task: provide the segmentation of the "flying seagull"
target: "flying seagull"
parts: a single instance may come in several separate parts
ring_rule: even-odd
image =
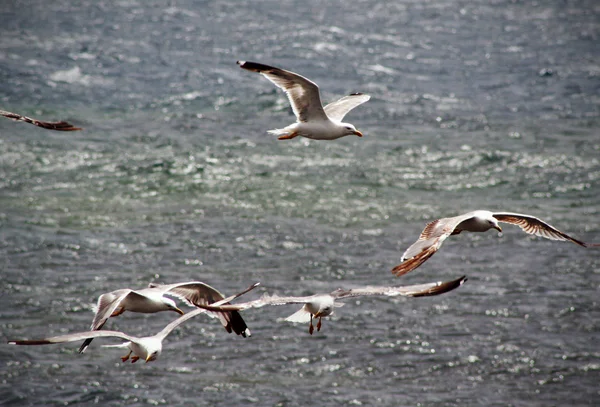
[[[52,122],[42,121],[24,116],[14,113],[6,111],[0,110],[0,115],[17,121],[22,121],[28,123],[47,129],[51,130],[64,131],[73,131],[82,130],[82,128],[76,127],[69,123],[65,121],[56,122]]]
[[[118,345],[105,345],[105,347],[121,347],[129,349],[129,353],[121,358],[124,363],[130,358],[132,352],[131,362],[134,363],[141,358],[148,362],[156,360],[162,351],[162,341],[177,327],[189,319],[207,311],[205,309],[197,308],[173,321],[155,335],[146,337],[137,337],[129,335],[119,331],[89,331],[63,335],[37,340],[13,340],[8,342],[8,344],[19,345],[42,345],[60,343],[71,342],[102,337],[116,337],[128,341]],[[235,295],[226,298],[213,304],[218,305],[225,304],[238,297],[255,288],[260,283],[255,283],[245,290]]]
[[[323,107],[321,100],[318,86],[307,78],[292,72],[258,63],[247,61],[237,61],[241,68],[251,71],[260,73],[278,87],[286,92],[296,118],[297,122],[282,129],[278,129],[267,131],[271,134],[278,135],[279,140],[292,139],[299,136],[317,140],[332,140],[349,135],[364,136],[352,124],[341,122],[347,113],[359,105],[369,100],[371,96],[360,93],[351,94]]]
[[[526,233],[553,240],[569,241],[586,248],[591,245],[571,237],[538,218],[528,215],[505,212],[492,212],[484,210],[477,210],[455,217],[438,219],[427,224],[417,241],[410,246],[403,254],[400,264],[392,269],[392,273],[398,276],[404,275],[418,267],[436,252],[450,235],[455,235],[464,231],[473,232],[484,232],[490,229],[495,229],[502,232],[499,222],[507,223],[519,226]]]
[[[196,281],[164,285],[160,285],[152,283],[147,288],[139,290],[122,289],[100,295],[98,299],[95,315],[90,329],[94,331],[101,329],[110,317],[115,317],[127,311],[141,313],[154,313],[164,311],[173,311],[183,315],[183,311],[178,308],[173,300],[164,296],[169,295],[179,298],[191,306],[196,306],[200,304],[208,304],[223,300],[224,296],[217,290],[210,285]],[[228,333],[234,332],[244,337],[252,335],[241,316],[236,312],[228,312],[226,313],[213,313],[218,317]],[[82,354],[90,344],[94,338],[85,339],[79,350]]]
[[[322,318],[333,314],[334,307],[344,306],[335,301],[352,297],[381,295],[390,296],[406,296],[413,297],[434,296],[448,292],[457,288],[468,279],[464,276],[455,280],[446,282],[438,282],[407,286],[389,287],[368,287],[349,289],[338,289],[328,294],[318,294],[301,297],[282,297],[275,295],[265,295],[260,299],[244,303],[218,306],[214,305],[199,305],[200,308],[213,311],[241,311],[250,308],[258,308],[268,305],[303,304],[300,310],[286,318],[285,321],[302,323],[309,322],[309,332],[312,336],[314,331],[313,318],[318,318],[317,331],[321,330]]]

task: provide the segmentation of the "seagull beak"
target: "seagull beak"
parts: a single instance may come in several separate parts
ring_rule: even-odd
[[[148,355],[145,360],[146,364],[147,363],[153,360],[151,355]]]
[[[315,319],[316,318],[318,318],[322,316],[322,313],[320,311],[314,314]]]
[[[359,137],[363,137],[363,134],[359,131],[357,130],[352,133]]]
[[[502,232],[502,229],[499,225],[495,225],[494,228],[495,229],[499,231],[500,232]]]
[[[172,310],[178,313],[178,314],[182,315],[186,314],[181,310],[182,309],[176,308]]]

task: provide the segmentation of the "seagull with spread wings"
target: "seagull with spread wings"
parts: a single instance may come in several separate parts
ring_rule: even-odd
[[[364,136],[352,124],[342,122],[345,115],[354,108],[370,99],[369,95],[357,93],[346,96],[323,107],[320,97],[319,88],[315,83],[304,77],[293,72],[270,66],[248,61],[237,61],[241,68],[261,74],[278,87],[285,91],[287,95],[298,122],[281,129],[267,131],[271,134],[278,135],[279,140],[292,139],[299,136],[317,140],[332,140],[349,135]]]
[[[519,226],[526,233],[552,240],[569,241],[581,246],[586,247],[597,244],[588,244],[572,237],[562,232],[545,222],[533,216],[507,212],[492,212],[484,210],[478,210],[454,217],[438,219],[427,224],[417,241],[410,246],[403,254],[400,264],[392,269],[392,273],[397,276],[403,275],[417,268],[435,253],[449,236],[458,234],[464,231],[473,232],[484,232],[491,229],[495,229],[502,232],[499,222],[507,223]]]
[[[141,313],[154,313],[164,311],[173,311],[183,315],[183,311],[179,309],[174,301],[166,296],[173,296],[180,299],[192,307],[201,304],[209,304],[223,300],[224,296],[212,286],[199,281],[193,281],[166,285],[160,285],[152,283],[146,288],[140,290],[122,289],[100,295],[98,299],[95,315],[90,329],[94,331],[101,329],[110,317],[115,317],[127,311]],[[221,312],[212,314],[218,317],[228,333],[234,332],[244,337],[252,335],[238,312]],[[87,338],[78,350],[82,354],[94,338]]]
[[[43,345],[70,342],[103,337],[116,337],[128,341],[117,345],[104,345],[104,347],[121,347],[129,349],[129,353],[121,358],[124,363],[130,358],[132,352],[131,362],[134,363],[141,358],[147,362],[156,360],[162,351],[162,341],[177,327],[189,319],[203,313],[206,313],[206,309],[198,308],[173,321],[155,335],[146,337],[138,337],[129,335],[119,331],[102,331],[98,330],[68,334],[37,340],[11,340],[7,344],[18,345]],[[225,304],[238,297],[255,288],[260,283],[255,283],[244,291],[216,302],[215,306]]]
[[[75,131],[82,130],[82,128],[76,127],[66,121],[54,122],[41,121],[36,119],[31,118],[18,114],[6,111],[0,110],[0,115],[17,121],[21,121],[32,124],[39,127],[51,130],[62,131]]]
[[[330,293],[299,297],[282,297],[275,295],[265,295],[259,299],[244,303],[217,306],[213,305],[199,305],[200,308],[213,311],[240,311],[252,308],[258,308],[269,305],[304,304],[300,310],[286,318],[286,321],[304,323],[309,322],[309,332],[312,336],[314,331],[313,318],[319,318],[316,327],[319,332],[322,325],[322,318],[333,314],[334,307],[340,307],[345,304],[335,303],[339,300],[362,296],[406,296],[413,297],[434,296],[448,292],[457,288],[468,279],[463,276],[455,280],[415,285],[391,287],[368,287],[349,289],[338,289]]]

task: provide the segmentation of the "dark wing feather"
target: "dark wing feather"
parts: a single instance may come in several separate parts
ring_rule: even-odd
[[[51,130],[62,131],[73,131],[82,130],[82,128],[76,127],[69,123],[65,121],[56,122],[52,122],[42,121],[24,116],[18,114],[0,110],[0,115],[17,121],[21,121],[35,125],[39,127]]]
[[[519,226],[526,233],[552,240],[569,241],[584,247],[589,247],[586,243],[576,239],[560,231],[554,227],[536,217],[521,214],[511,213],[493,213],[493,215],[498,221]]]

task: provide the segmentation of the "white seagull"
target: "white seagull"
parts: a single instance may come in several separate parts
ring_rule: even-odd
[[[318,318],[317,331],[321,330],[322,318],[333,314],[334,307],[344,306],[335,301],[352,297],[381,295],[390,296],[407,296],[412,297],[435,296],[456,289],[466,281],[467,277],[463,276],[453,281],[429,283],[416,285],[391,287],[382,287],[370,286],[345,290],[341,288],[329,293],[300,297],[282,297],[275,295],[265,295],[259,299],[244,303],[218,306],[214,305],[200,305],[201,308],[213,311],[241,311],[250,308],[258,308],[268,305],[303,304],[300,310],[286,318],[285,321],[304,323],[309,322],[309,332],[312,336],[314,331],[313,318]]]
[[[418,267],[437,251],[448,236],[459,234],[464,231],[473,232],[484,232],[490,229],[495,229],[502,232],[499,222],[507,223],[519,226],[526,233],[553,240],[570,241],[584,247],[595,245],[586,243],[571,237],[538,218],[528,215],[506,212],[492,212],[485,210],[477,210],[455,217],[438,219],[427,224],[417,241],[410,246],[404,253],[401,259],[402,263],[392,269],[392,273],[398,276],[404,275]]]
[[[129,335],[119,331],[91,331],[68,334],[37,340],[13,340],[8,342],[8,344],[17,345],[41,345],[71,342],[102,337],[116,337],[128,341],[117,345],[104,345],[104,347],[121,347],[129,349],[129,353],[121,358],[125,363],[130,357],[133,352],[134,356],[131,357],[131,363],[137,362],[140,358],[148,362],[156,360],[162,351],[162,341],[178,326],[189,319],[203,313],[207,313],[205,309],[197,308],[173,321],[155,335],[146,337],[137,337]],[[238,297],[255,288],[260,283],[255,283],[244,291],[217,302],[214,305],[224,304]]]
[[[51,130],[64,131],[73,131],[82,130],[82,128],[76,127],[69,123],[64,121],[56,122],[52,122],[42,121],[11,112],[0,110],[0,115],[17,121],[21,121],[35,125],[39,127]]]
[[[94,331],[101,329],[110,317],[115,317],[127,311],[141,313],[154,313],[164,311],[173,311],[183,315],[183,311],[177,307],[174,301],[164,295],[169,295],[179,298],[191,306],[196,306],[200,304],[208,304],[223,300],[224,296],[217,290],[211,286],[199,281],[194,281],[165,285],[151,284],[146,288],[138,290],[122,289],[103,294],[98,299],[95,315],[90,329]],[[226,313],[213,313],[218,317],[228,333],[234,332],[244,337],[252,335],[241,316],[236,312]],[[79,350],[82,354],[90,344],[94,338],[85,339]]]
[[[278,129],[267,131],[271,134],[278,135],[279,140],[292,139],[299,136],[317,140],[332,140],[349,135],[364,136],[352,124],[341,122],[345,115],[354,108],[370,99],[369,95],[357,93],[346,96],[324,107],[322,105],[318,86],[313,82],[302,76],[292,72],[258,63],[247,61],[237,61],[241,68],[251,71],[260,73],[278,87],[286,92],[296,118],[297,122],[282,129]]]

